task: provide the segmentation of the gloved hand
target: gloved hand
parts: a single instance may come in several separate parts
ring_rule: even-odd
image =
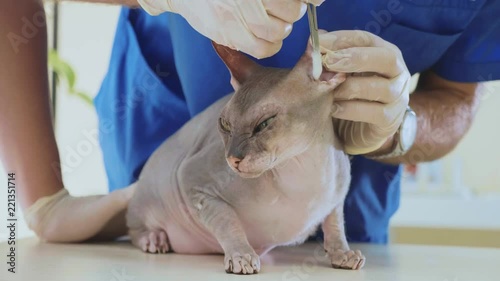
[[[378,149],[394,135],[400,125],[409,102],[409,81],[411,76],[405,64],[400,50],[394,45],[371,33],[360,31],[336,31],[319,34],[323,66],[330,71],[335,72],[350,73],[344,83],[334,91],[336,109],[333,114],[337,134],[344,143],[346,153],[353,155],[370,153]]]
[[[126,188],[115,191],[105,195],[99,195],[80,197],[71,196],[66,189],[62,189],[58,192],[52,195],[40,198],[24,212],[24,217],[29,228],[35,232],[41,240],[52,242],[78,242],[97,237],[107,239],[116,238],[126,234],[126,226],[124,218],[124,214],[135,188],[135,184]]]
[[[306,2],[319,6],[325,0],[137,0],[143,9],[151,15],[157,15],[167,11],[179,14],[186,19],[193,28],[203,35],[219,44],[238,50],[258,58],[271,57],[281,49],[282,42],[291,32],[293,23],[301,18],[306,11]]]

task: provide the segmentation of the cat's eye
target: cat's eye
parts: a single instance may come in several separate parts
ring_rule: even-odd
[[[228,122],[224,119],[223,118],[219,118],[219,123],[220,127],[222,130],[223,131],[227,133],[230,133],[230,126]]]
[[[265,129],[276,116],[273,116],[265,120],[255,127],[254,132],[255,133],[257,133]]]

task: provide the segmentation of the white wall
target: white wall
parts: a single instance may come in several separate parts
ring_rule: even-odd
[[[107,70],[119,11],[117,6],[85,4],[63,3],[61,7],[59,37],[59,52],[61,57],[66,60],[74,67],[77,77],[76,88],[89,93],[92,97],[96,95]],[[65,184],[72,194],[76,195],[105,193],[107,189],[107,182],[100,147],[95,145],[98,141],[95,135],[89,138],[87,133],[96,132],[98,128],[97,116],[94,109],[73,96],[68,95],[62,87],[58,95],[56,133],[62,164],[68,167],[68,172],[63,175]]]
[[[484,94],[481,102],[481,106],[473,125],[470,131],[459,145],[456,150],[455,154],[459,155],[462,160],[464,178],[463,179],[465,184],[473,189],[475,193],[487,195],[491,192],[500,193],[500,82],[492,82],[484,85],[483,90]]]

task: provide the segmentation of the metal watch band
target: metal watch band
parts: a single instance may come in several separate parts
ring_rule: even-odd
[[[399,141],[399,128],[398,131],[395,135],[394,139],[394,143],[393,147],[389,153],[381,155],[373,156],[366,156],[367,158],[375,160],[382,159],[386,159],[400,156],[404,154],[404,152],[401,148]]]

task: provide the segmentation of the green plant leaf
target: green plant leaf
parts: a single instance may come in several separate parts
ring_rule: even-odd
[[[59,86],[60,81],[66,81],[68,88],[68,93],[74,95],[79,98],[87,104],[93,107],[93,101],[91,97],[86,93],[75,89],[76,80],[76,76],[74,71],[70,64],[65,61],[61,59],[56,50],[50,49],[48,55],[48,63],[51,68],[55,72],[56,82]]]
[[[73,93],[80,98],[85,102],[91,106],[93,106],[93,99],[87,94],[83,92],[77,92],[79,91]]]
[[[53,71],[57,73],[56,74],[62,78],[67,81],[69,89],[73,89],[74,88],[76,80],[76,76],[71,66],[66,62],[61,59],[58,54],[55,50],[51,49],[49,53],[48,60],[49,64],[53,69]]]

